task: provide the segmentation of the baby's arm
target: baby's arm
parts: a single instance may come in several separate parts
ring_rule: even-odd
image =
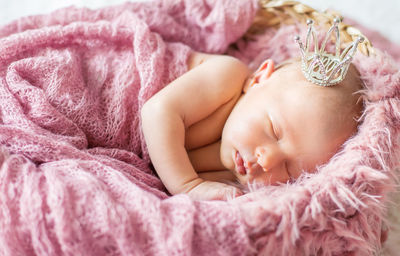
[[[228,193],[233,194],[237,189],[222,183],[207,181],[199,177],[192,165],[185,147],[185,130],[192,125],[204,119],[223,105],[232,100],[236,101],[242,90],[242,86],[248,74],[247,67],[239,61],[231,57],[225,56],[217,56],[209,59],[186,73],[167,86],[146,102],[142,109],[142,127],[152,162],[161,180],[171,194],[187,193],[194,198],[203,199],[225,199]]]

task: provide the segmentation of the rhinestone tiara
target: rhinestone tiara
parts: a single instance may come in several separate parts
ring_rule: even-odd
[[[364,41],[364,37],[359,37],[349,45],[341,52],[340,42],[339,23],[341,22],[340,18],[335,18],[332,27],[328,30],[320,47],[319,46],[318,39],[316,35],[316,31],[313,25],[313,20],[307,20],[307,24],[308,28],[305,46],[301,41],[299,36],[295,36],[295,40],[298,44],[300,48],[302,60],[302,71],[307,80],[315,84],[322,86],[332,86],[341,82],[345,77],[354,55],[356,53],[358,44]],[[325,51],[325,47],[328,40],[332,37],[332,32],[336,37],[335,48],[336,50],[334,55]],[[310,51],[311,43],[312,38],[314,43],[314,51]]]

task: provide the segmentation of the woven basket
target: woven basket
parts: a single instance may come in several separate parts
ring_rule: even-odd
[[[320,12],[308,6],[296,1],[272,0],[260,0],[259,2],[260,8],[252,25],[244,37],[245,39],[250,40],[256,35],[264,32],[268,28],[272,27],[277,28],[283,24],[306,23],[307,19],[313,19],[316,25],[328,29],[332,26],[335,17],[341,17],[339,13],[329,10],[322,12]],[[339,26],[342,47],[355,40],[358,36],[362,36],[365,39],[363,43],[359,44],[358,50],[365,55],[369,56],[375,52],[371,43],[359,30],[352,26],[340,23]]]

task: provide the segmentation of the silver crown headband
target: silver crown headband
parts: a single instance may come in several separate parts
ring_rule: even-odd
[[[302,70],[305,77],[312,83],[322,86],[332,86],[342,81],[345,77],[350,64],[357,49],[358,44],[364,41],[364,37],[359,37],[341,52],[340,43],[339,23],[342,21],[338,18],[334,18],[334,23],[327,33],[320,47],[319,46],[318,40],[315,29],[313,25],[314,21],[310,19],[306,21],[308,26],[305,48],[299,36],[295,36],[295,40],[299,45],[301,51],[302,63]],[[335,45],[336,51],[334,55],[325,51],[326,44],[334,31],[336,37],[336,41]],[[314,51],[309,51],[311,41],[311,37],[313,37],[314,45]]]

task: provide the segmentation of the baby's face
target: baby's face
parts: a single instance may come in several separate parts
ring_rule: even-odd
[[[355,79],[347,79],[340,84],[332,87],[323,87],[315,85],[307,81],[300,70],[300,63],[296,62],[284,66],[273,72],[269,78],[262,80],[242,95],[229,117],[223,130],[221,145],[221,159],[224,166],[233,172],[242,184],[251,183],[259,183],[267,185],[274,185],[280,182],[284,183],[292,179],[299,177],[302,171],[313,172],[317,166],[327,162],[338,150],[345,140],[355,132],[357,125],[354,119],[356,114],[356,96],[351,94],[360,88],[348,84]],[[354,75],[355,70],[350,69],[347,76]]]

